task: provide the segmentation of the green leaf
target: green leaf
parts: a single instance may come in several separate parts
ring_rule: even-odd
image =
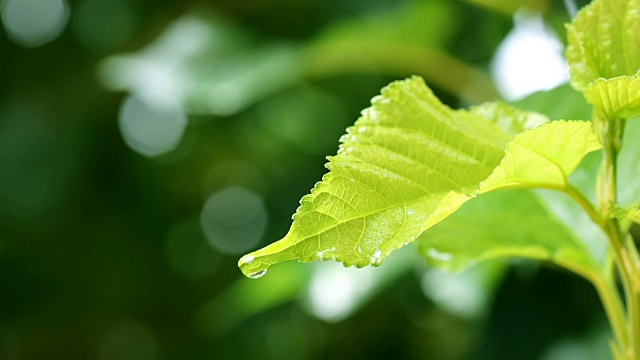
[[[598,79],[588,86],[585,92],[585,97],[588,103],[592,105],[601,112],[604,117],[608,119],[629,118],[640,116],[640,71],[632,76],[622,76],[610,79]]]
[[[593,109],[585,100],[583,93],[577,91],[568,84],[565,84],[548,91],[541,91],[530,95],[523,99],[515,101],[511,105],[524,110],[535,110],[543,114],[552,119],[557,119],[561,118],[578,120],[591,118],[593,114]],[[596,187],[595,181],[601,162],[601,152],[595,152],[589,154],[584,158],[579,166],[571,173],[570,180],[573,187],[578,190],[586,197],[595,203]],[[619,172],[623,172],[629,167],[623,166],[619,166]],[[623,158],[628,145],[624,145],[621,154]],[[625,179],[629,184],[629,179],[640,176],[634,174]],[[620,193],[628,189],[628,185],[625,187],[619,187]],[[636,123],[632,122],[625,127],[628,129]],[[624,134],[635,133],[633,130],[627,130]],[[619,175],[617,180],[623,180]],[[583,210],[578,209],[579,213]],[[635,152],[633,152],[635,158]]]
[[[611,216],[622,220],[626,219],[638,224],[640,224],[640,209],[635,207],[625,208],[627,209],[621,208],[617,208],[617,207],[612,209]]]
[[[420,251],[431,265],[453,271],[459,271],[487,259],[510,257],[520,257],[550,261],[584,275],[592,274],[597,268],[596,263],[579,239],[549,213],[536,196],[528,190],[510,190],[490,193],[474,199],[464,204],[460,210],[445,220],[423,233],[418,239]]]
[[[517,136],[507,144],[507,148],[504,158],[500,164],[493,172],[490,177],[480,184],[479,193],[483,193],[500,188],[526,188],[539,187],[562,190],[566,187],[568,175],[575,169],[586,154],[599,149],[601,145],[594,132],[591,123],[583,121],[555,121],[536,129],[525,132]]]
[[[238,264],[248,276],[260,276],[274,263],[295,259],[305,262],[321,259],[335,259],[349,266],[377,265],[392,251],[415,239],[420,233],[453,213],[465,202],[483,192],[501,188],[547,186],[561,189],[566,183],[566,178],[586,153],[597,148],[597,141],[589,122],[563,121],[549,123],[523,133],[510,142],[515,131],[540,124],[541,115],[519,112],[504,105],[485,105],[466,111],[455,111],[440,103],[419,77],[394,83],[387,87],[343,138],[338,155],[330,158],[327,166],[330,170],[308,195],[302,198],[291,229],[284,239],[243,257]],[[505,131],[496,124],[505,125]]]
[[[590,84],[600,78],[609,79],[627,75],[633,75],[640,70],[640,9],[640,0],[595,0],[590,4],[584,7],[568,27],[568,45],[566,55],[570,65],[571,81],[574,88],[584,92]]]

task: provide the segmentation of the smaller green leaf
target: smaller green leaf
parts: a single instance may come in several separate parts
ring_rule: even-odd
[[[485,193],[492,190],[503,188],[524,188],[541,187],[555,189],[564,189],[567,184],[567,177],[575,169],[586,154],[599,149],[601,145],[589,122],[581,121],[555,121],[525,132],[515,137],[513,141],[508,143],[505,155],[501,163],[486,180],[482,182],[479,188],[479,193]]]
[[[420,251],[431,265],[453,271],[460,271],[483,260],[511,257],[518,257],[550,261],[583,275],[587,276],[597,271],[597,265],[578,238],[550,215],[533,193],[528,190],[510,190],[490,193],[469,201],[457,212],[425,232],[418,238]]]
[[[622,220],[626,219],[638,224],[640,224],[640,208],[632,207],[625,209],[616,207],[612,209],[611,216],[618,219]]]
[[[634,76],[624,76],[608,79],[600,78],[587,87],[585,93],[585,97],[588,103],[592,105],[601,112],[607,119],[630,118],[640,116],[640,70]]]
[[[568,25],[568,45],[566,54],[570,67],[571,83],[576,89],[584,92],[590,84],[600,78],[609,79],[627,75],[628,76],[635,74],[640,68],[640,4],[640,0],[595,0],[580,11],[572,23]]]

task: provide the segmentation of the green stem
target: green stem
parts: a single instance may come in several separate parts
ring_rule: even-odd
[[[594,223],[601,227],[603,222],[599,212],[595,209],[591,202],[581,193],[570,184],[565,187],[564,191],[575,201],[580,205]]]
[[[610,240],[614,254],[618,271],[626,295],[627,313],[627,323],[629,338],[628,347],[625,353],[628,359],[637,359],[636,355],[640,349],[640,292],[638,286],[638,282],[640,273],[633,263],[627,247],[624,244],[618,221],[612,218],[605,226],[605,231]]]
[[[611,281],[600,276],[595,276],[590,279],[594,285],[602,302],[608,319],[621,351],[624,351],[628,346],[627,341],[628,335],[625,316],[624,308],[621,300],[615,285],[615,279],[611,279]]]
[[[588,278],[594,285],[602,301],[604,308],[621,351],[625,351],[628,346],[627,342],[628,334],[626,323],[624,307],[615,285],[616,281],[614,276],[606,276],[611,272],[607,270],[601,274],[593,275]],[[591,219],[595,223],[602,228],[604,222],[600,214],[586,197],[571,185],[567,185],[564,191],[575,201],[579,204]],[[608,265],[605,269],[609,269]]]
[[[622,145],[622,137],[625,121],[621,119],[609,119],[597,113],[594,119],[594,126],[599,136],[603,146],[603,159],[598,177],[598,193],[600,220],[599,224],[607,236],[613,251],[614,258],[619,275],[626,297],[627,319],[627,333],[626,348],[623,353],[624,358],[631,360],[636,359],[640,356],[640,270],[634,258],[635,250],[633,242],[626,241],[618,220],[612,216],[612,210],[617,204],[616,168],[617,164],[617,157]]]

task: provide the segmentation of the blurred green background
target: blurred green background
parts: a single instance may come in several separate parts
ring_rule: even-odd
[[[500,98],[513,99],[567,81],[561,67],[559,78],[517,94],[506,88],[495,68],[505,40],[525,45],[514,34],[528,26],[561,45],[572,7],[588,2],[485,0],[344,0],[340,1],[266,0],[4,0],[0,2],[3,28],[0,42],[0,359],[142,359],[607,359],[608,328],[595,292],[585,281],[557,269],[520,261],[485,264],[456,276],[428,269],[410,246],[393,255],[381,268],[356,270],[331,263],[278,265],[259,281],[244,278],[235,264],[241,255],[284,236],[299,201],[324,174],[325,156],[336,153],[339,137],[386,83],[416,74],[423,76],[445,103],[457,107]],[[531,58],[529,45],[509,53],[518,59],[501,67],[514,70]],[[536,59],[548,74],[553,67]],[[505,75],[517,83],[526,83],[513,75]]]

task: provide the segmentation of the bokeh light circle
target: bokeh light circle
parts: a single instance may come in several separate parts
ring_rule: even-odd
[[[262,197],[242,187],[233,186],[224,189],[212,195],[206,200],[200,216],[201,225],[211,247],[223,253],[230,254],[240,254],[255,248],[263,235],[267,222],[267,212]]]
[[[135,151],[145,156],[152,157],[165,154],[177,148],[186,129],[187,121],[185,113],[181,106],[173,99],[156,95],[132,95],[126,99],[120,110],[119,123],[121,133],[126,144]]]
[[[9,37],[16,43],[25,47],[37,47],[50,42],[57,38],[64,30],[67,24],[70,12],[69,7],[65,0],[7,0],[1,3],[2,21]]]

